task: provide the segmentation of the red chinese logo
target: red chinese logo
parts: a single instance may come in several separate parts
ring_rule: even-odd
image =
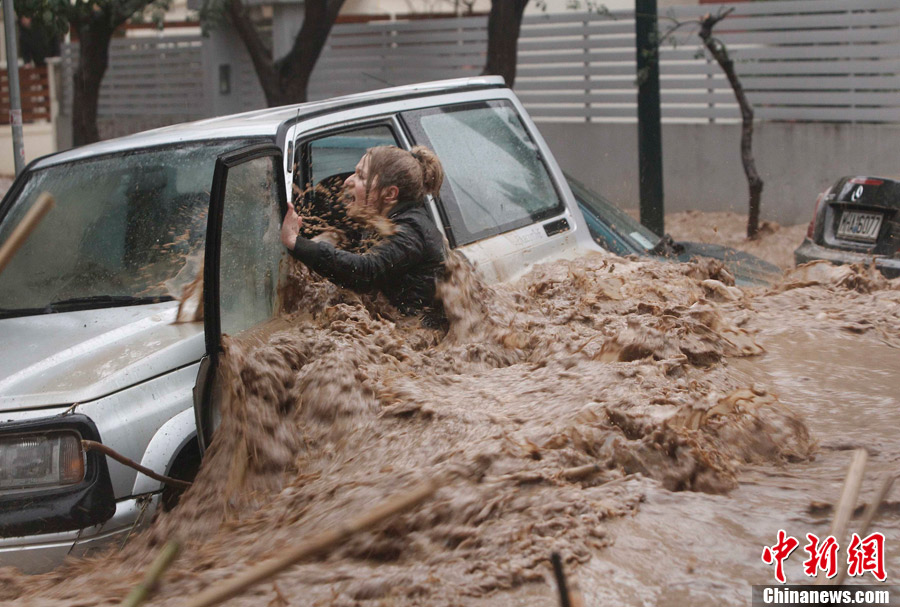
[[[819,546],[819,538],[814,534],[810,533],[806,535],[809,542],[804,549],[811,556],[803,564],[806,575],[812,577],[816,577],[819,570],[825,571],[827,578],[833,578],[837,573],[837,554],[839,546],[837,542],[833,536],[828,536]]]
[[[880,533],[873,533],[861,540],[858,534],[854,533],[851,537],[851,541],[848,550],[848,576],[861,576],[867,571],[872,572],[879,581],[885,581],[886,577],[884,566],[884,535]]]
[[[787,535],[784,530],[779,530],[777,543],[773,546],[767,546],[763,549],[762,556],[762,561],[767,564],[775,564],[775,577],[780,583],[785,583],[786,579],[784,575],[783,563],[789,556],[799,545],[799,541],[795,538]]]
[[[869,571],[880,581],[884,582],[886,578],[884,563],[884,534],[874,532],[862,540],[857,533],[853,533],[847,552],[848,575],[852,577],[860,576]],[[803,562],[803,572],[810,577],[817,577],[819,571],[823,571],[828,579],[837,576],[839,544],[832,535],[821,541],[815,534],[809,533],[806,536],[808,542],[804,548],[810,557]],[[784,530],[779,530],[776,544],[772,546],[765,546],[762,553],[762,561],[766,564],[775,566],[775,577],[778,582],[785,584],[784,563],[800,543],[796,538],[787,535]]]

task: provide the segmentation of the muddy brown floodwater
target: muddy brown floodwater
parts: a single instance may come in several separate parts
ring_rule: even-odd
[[[176,536],[187,545],[151,602],[171,606],[325,529],[333,528],[425,478],[448,479],[435,496],[419,508],[352,538],[322,559],[308,560],[230,601],[229,605],[554,605],[548,556],[558,550],[589,605],[747,605],[752,584],[773,580],[759,556],[781,528],[801,538],[808,532],[826,535],[830,513],[820,504],[836,502],[852,447],[864,446],[872,452],[862,502],[873,492],[877,475],[899,467],[900,281],[890,282],[865,270],[816,264],[795,270],[771,290],[741,290],[718,263],[665,264],[598,255],[536,267],[516,283],[492,288],[482,285],[463,261],[453,256],[451,278],[440,290],[451,326],[446,334],[398,317],[382,302],[352,295],[292,265],[291,288],[284,293],[286,313],[262,331],[228,340],[223,420],[195,483],[175,510],[164,514],[120,551],[70,562],[50,574],[30,576],[0,569],[0,599],[14,605],[116,605],[136,583],[164,542]],[[874,526],[886,535],[888,577],[897,572],[898,508],[891,500]],[[788,579],[796,584],[804,580],[797,554],[788,564]]]
[[[794,267],[793,251],[802,243],[807,231],[807,222],[798,225],[784,226],[772,221],[761,221],[759,237],[753,240],[746,239],[747,215],[731,212],[705,212],[690,210],[680,212],[668,213],[665,217],[665,230],[677,241],[690,241],[716,244],[733,247],[759,257],[784,269]]]

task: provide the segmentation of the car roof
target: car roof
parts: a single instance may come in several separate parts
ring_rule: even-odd
[[[168,144],[216,139],[247,138],[257,137],[274,138],[281,126],[285,122],[387,101],[501,87],[505,86],[503,78],[497,76],[452,79],[393,87],[318,101],[258,110],[173,125],[83,146],[44,157],[35,163],[35,169],[95,156]]]

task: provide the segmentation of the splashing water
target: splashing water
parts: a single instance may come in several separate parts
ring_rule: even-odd
[[[859,269],[788,276],[783,284],[766,292],[735,289],[720,264],[709,262],[676,265],[599,255],[538,266],[513,285],[485,286],[460,254],[448,256],[448,279],[438,287],[450,328],[436,331],[399,315],[380,297],[361,296],[338,288],[294,263],[281,295],[286,313],[252,336],[226,340],[223,417],[196,481],[175,510],[160,515],[150,529],[133,538],[124,549],[69,563],[52,573],[31,577],[0,569],[0,599],[21,604],[116,604],[129,592],[165,540],[178,536],[187,546],[153,599],[154,604],[179,604],[183,599],[326,528],[334,527],[421,480],[453,471],[456,478],[420,508],[356,536],[320,560],[301,563],[271,582],[264,582],[228,604],[377,604],[418,605],[473,604],[508,590],[525,603],[545,603],[529,593],[548,578],[550,553],[557,550],[574,571],[612,550],[608,526],[624,516],[641,520],[641,504],[649,492],[688,491],[727,496],[748,466],[779,466],[809,461],[816,444],[803,420],[772,391],[729,363],[741,357],[748,366],[765,351],[757,339],[761,326],[784,317],[783,300],[840,292],[844,307],[884,339],[897,339],[898,285],[871,277]]]

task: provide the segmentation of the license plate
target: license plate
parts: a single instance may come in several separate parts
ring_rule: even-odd
[[[875,241],[877,237],[882,221],[882,215],[878,213],[869,213],[853,211],[845,211],[841,217],[837,232],[838,237],[858,240]]]

